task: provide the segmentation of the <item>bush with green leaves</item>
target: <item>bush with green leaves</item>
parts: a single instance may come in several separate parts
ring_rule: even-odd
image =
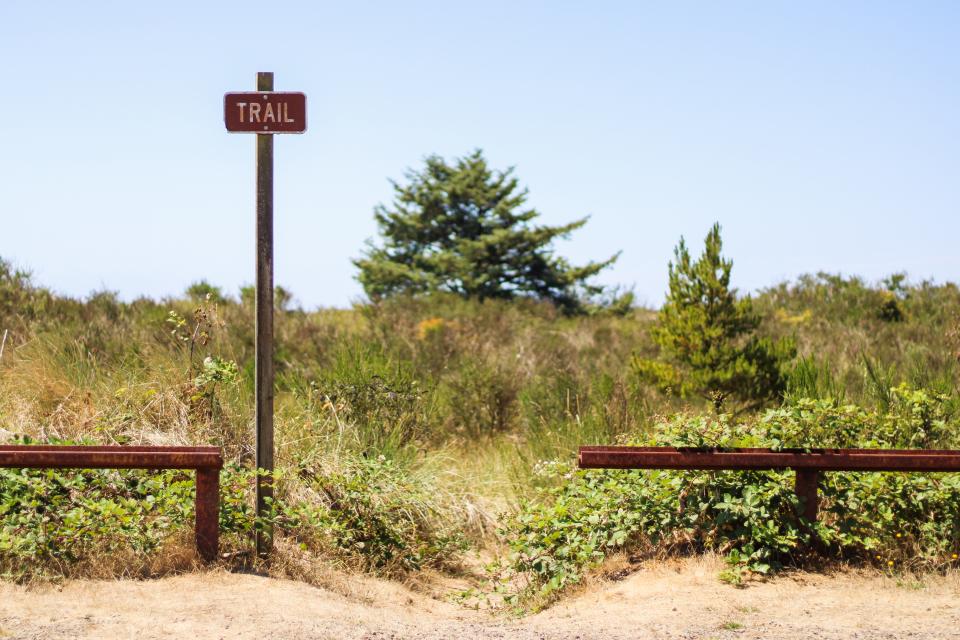
[[[228,301],[221,288],[210,283],[205,280],[200,280],[189,285],[185,291],[186,296],[193,302],[210,302],[216,304],[222,304]]]
[[[26,469],[2,469],[0,473],[0,515],[3,519],[0,535],[0,564],[6,577],[21,578],[56,567],[65,568],[99,554],[123,553],[141,557],[155,552],[190,517],[192,482],[186,473],[165,472],[157,474],[127,473],[109,470],[63,471]]]
[[[94,470],[12,468],[0,470],[0,576],[19,580],[44,577],[96,574],[148,575],[168,545],[180,543],[185,549],[192,545],[195,498],[194,473],[181,470],[158,471],[103,469]],[[253,526],[253,516],[249,498],[252,473],[231,465],[222,471],[220,522],[223,549],[230,551],[247,546]],[[192,559],[188,552],[178,567],[178,553],[164,567],[174,570],[188,567]]]
[[[790,471],[734,471],[596,470],[574,471],[569,463],[556,461],[539,467],[547,483],[539,495],[506,520],[501,533],[512,550],[508,564],[501,567],[500,584],[520,585],[509,594],[514,601],[541,602],[582,579],[583,575],[613,553],[637,554],[715,551],[726,554],[734,580],[744,573],[766,574],[788,565],[799,565],[814,556],[914,568],[941,568],[955,561],[960,547],[960,474],[830,472],[820,481],[820,514],[816,523],[804,521]],[[805,448],[818,447],[866,447],[891,448],[960,446],[956,417],[946,413],[944,396],[902,386],[893,390],[894,402],[889,411],[875,411],[823,401],[802,401],[738,423],[729,418],[680,415],[657,425],[652,437],[631,444],[664,446]]]
[[[669,265],[669,292],[651,334],[661,350],[657,359],[635,358],[632,365],[640,378],[654,384],[664,391],[683,397],[700,397],[713,402],[718,411],[726,404],[737,404],[739,409],[753,409],[780,398],[785,388],[782,366],[796,354],[792,340],[786,339],[775,342],[756,333],[762,318],[753,310],[751,297],[738,298],[736,289],[730,289],[731,261],[721,257],[722,243],[719,224],[715,224],[707,235],[703,254],[694,262],[683,239],[675,249],[675,262]]]
[[[192,471],[0,469],[0,576],[20,580],[78,575],[144,575],[190,567],[192,559],[195,484]],[[250,556],[254,529],[272,523],[276,535],[299,544],[302,549],[359,569],[392,575],[455,563],[465,544],[461,524],[449,517],[450,510],[436,487],[382,456],[371,458],[346,456],[333,468],[315,468],[304,462],[295,475],[285,468],[277,474],[278,492],[270,514],[259,522],[252,509],[253,469],[230,464],[221,472],[219,524],[222,550],[230,555]],[[187,553],[171,555],[164,550],[178,543]]]

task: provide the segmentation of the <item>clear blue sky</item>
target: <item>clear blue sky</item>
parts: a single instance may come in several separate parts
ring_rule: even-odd
[[[232,291],[254,279],[254,137],[224,132],[221,94],[254,88],[256,70],[275,71],[277,90],[300,90],[308,94],[309,132],[276,139],[276,278],[307,307],[348,304],[362,295],[350,260],[375,233],[371,208],[391,197],[389,182],[433,152],[452,158],[481,146],[495,167],[514,165],[546,224],[590,214],[589,224],[557,249],[577,263],[623,250],[622,258],[600,281],[634,286],[641,302],[661,303],[672,249],[682,234],[697,248],[714,219],[721,222],[737,285],[745,292],[818,269],[878,279],[903,269],[913,278],[960,281],[960,4],[956,2],[379,2],[54,2],[0,1],[0,52],[5,83],[0,108],[0,256],[33,270],[39,282],[78,297],[106,287],[127,298],[177,294],[201,277]]]

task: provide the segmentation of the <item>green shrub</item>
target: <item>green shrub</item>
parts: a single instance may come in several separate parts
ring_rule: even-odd
[[[711,401],[719,412],[728,399],[741,408],[755,408],[780,398],[785,390],[785,379],[781,371],[783,364],[795,355],[795,346],[789,338],[776,342],[755,334],[762,318],[753,309],[750,297],[737,298],[736,290],[730,288],[731,261],[721,257],[722,243],[719,224],[715,224],[705,239],[705,250],[698,260],[693,261],[682,238],[675,250],[675,263],[669,264],[669,292],[651,334],[661,350],[658,359],[635,358],[632,365],[639,377],[654,384],[663,391],[682,397],[699,397]]]
[[[0,469],[0,570],[4,577],[22,580],[39,577],[71,576],[86,566],[106,575],[141,575],[148,573],[168,544],[192,545],[195,498],[194,474],[188,471],[14,469]],[[247,546],[253,521],[248,494],[252,476],[237,468],[226,468],[222,474],[220,524],[224,550]],[[193,554],[187,553],[186,564],[167,566],[171,569],[182,569],[190,566]]]
[[[150,475],[123,473],[109,470],[65,471],[22,469],[2,469],[0,473],[0,516],[4,517],[0,537],[0,562],[6,575],[21,578],[50,567],[76,563],[95,555],[132,551],[135,556],[152,553],[179,527],[186,522],[189,514],[191,483],[187,474],[168,472]]]
[[[221,288],[210,283],[205,280],[200,280],[189,285],[185,291],[186,296],[191,300],[195,302],[210,302],[216,304],[224,304],[227,300]]]
[[[18,580],[90,574],[109,575],[150,575],[158,566],[163,572],[191,567],[195,500],[194,473],[186,471],[0,469],[0,575]],[[383,457],[369,458],[345,456],[335,469],[317,470],[303,464],[296,475],[282,469],[277,475],[277,497],[268,520],[273,523],[275,534],[300,544],[304,550],[342,561],[356,568],[393,575],[455,563],[465,544],[460,522],[449,516],[453,513],[436,487]],[[252,496],[255,474],[252,469],[231,464],[221,472],[219,525],[223,552],[251,552],[254,528],[266,524],[255,520]],[[171,544],[188,550],[165,563],[161,559]]]
[[[630,553],[715,550],[726,554],[736,576],[741,571],[764,573],[800,563],[816,551],[829,557],[930,568],[943,566],[960,547],[960,474],[894,474],[832,472],[824,475],[820,485],[821,507],[817,524],[805,522],[793,488],[792,471],[749,472],[653,471],[574,471],[566,462],[541,465],[541,472],[554,480],[535,498],[506,520],[501,533],[513,552],[498,579],[521,586],[512,593],[514,600],[548,599],[614,552]],[[893,404],[888,412],[871,411],[827,401],[802,401],[740,423],[723,416],[716,418],[681,415],[657,425],[652,438],[636,444],[667,446],[714,447],[957,447],[960,436],[952,417],[944,412],[945,397],[903,386],[893,389]]]
[[[477,358],[465,358],[458,375],[445,383],[447,393],[445,412],[452,420],[456,432],[474,438],[505,432],[513,423],[518,393],[518,382],[516,372],[498,364],[489,364]]]

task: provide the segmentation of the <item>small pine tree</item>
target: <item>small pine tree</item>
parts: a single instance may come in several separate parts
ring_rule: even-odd
[[[704,253],[693,262],[682,237],[675,251],[675,261],[669,264],[669,291],[651,335],[660,348],[660,357],[655,360],[634,358],[633,367],[641,379],[654,384],[663,391],[685,398],[697,396],[710,400],[719,412],[729,398],[734,398],[740,411],[759,407],[782,396],[786,384],[782,365],[796,355],[795,344],[790,340],[773,341],[754,335],[760,323],[760,316],[754,312],[749,296],[737,299],[736,290],[729,287],[732,262],[721,257],[722,243],[719,224],[714,224],[706,238]]]
[[[380,204],[374,213],[383,241],[381,247],[370,244],[364,256],[353,262],[360,270],[358,278],[368,296],[376,299],[400,293],[415,294],[441,290],[474,299],[529,297],[550,301],[566,312],[582,311],[586,299],[599,296],[603,289],[585,281],[613,263],[617,257],[576,267],[552,253],[550,245],[556,237],[565,237],[586,223],[586,217],[563,226],[536,226],[531,224],[539,212],[524,206],[527,196],[510,170],[493,172],[479,150],[450,164],[437,156],[427,157],[424,171],[407,173],[408,185],[394,184],[395,198],[391,209]]]

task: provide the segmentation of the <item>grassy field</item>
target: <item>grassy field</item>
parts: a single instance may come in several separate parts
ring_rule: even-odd
[[[407,299],[312,311],[290,307],[288,292],[278,296],[276,428],[278,498],[273,519],[279,533],[277,566],[308,581],[321,564],[406,577],[424,568],[455,571],[474,550],[497,559],[476,594],[498,592],[517,602],[552,596],[612,553],[688,553],[707,548],[736,552],[731,565],[756,571],[809,560],[801,540],[768,542],[765,553],[751,559],[745,541],[767,535],[733,517],[651,523],[616,520],[625,505],[651,509],[684,500],[694,485],[708,511],[732,496],[754,510],[757,490],[768,487],[764,504],[788,500],[784,474],[762,474],[736,482],[679,475],[585,476],[569,469],[578,444],[673,439],[711,432],[723,442],[764,441],[781,432],[825,441],[845,433],[856,443],[954,446],[957,430],[960,293],[954,284],[908,283],[898,276],[876,284],[821,273],[770,287],[753,296],[764,336],[794,336],[798,349],[783,403],[735,419],[716,416],[705,402],[667,397],[639,381],[630,366],[632,356],[656,357],[649,330],[658,315],[651,309],[567,317],[538,302],[472,302],[450,297]],[[217,444],[228,458],[221,523],[229,563],[249,562],[254,519],[251,510],[253,443],[253,306],[249,290],[234,297],[202,282],[178,299],[121,301],[107,291],[79,300],[58,296],[0,261],[0,436],[7,441],[155,444]],[[183,473],[56,472],[3,471],[0,568],[11,579],[69,575],[154,575],[187,567],[192,483]],[[826,556],[899,564],[920,557],[927,568],[945,566],[957,550],[958,510],[944,506],[960,492],[953,478],[930,480],[910,475],[888,480],[860,503],[863,519],[911,518],[885,533],[863,531],[865,520],[845,524],[840,507],[856,509],[827,490]],[[897,493],[931,498],[907,514],[882,496]],[[835,491],[858,491],[872,482],[867,474],[836,474],[857,477]],[[784,503],[783,512],[769,519],[788,522],[796,505]],[[583,538],[557,538],[556,531],[580,531]],[[590,485],[597,478],[615,478],[607,488]],[[776,535],[800,535],[777,524]],[[650,535],[656,524],[672,536]],[[656,485],[665,497],[650,503]]]

